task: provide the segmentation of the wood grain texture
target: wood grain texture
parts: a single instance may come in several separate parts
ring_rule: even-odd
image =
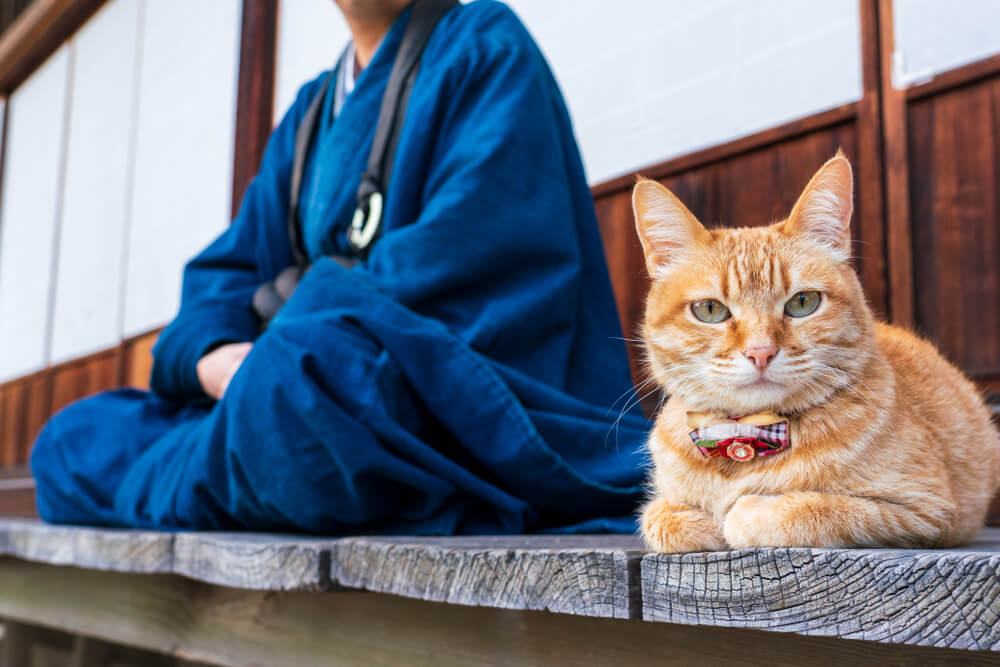
[[[115,348],[104,351],[51,368],[52,396],[48,411],[50,417],[66,406],[75,401],[99,392],[116,388],[119,384],[121,357],[120,348]]]
[[[908,327],[914,324],[913,263],[910,239],[910,213],[905,92],[894,87],[892,79],[894,44],[893,0],[878,0],[878,17],[881,63],[880,73],[885,194],[885,215],[890,317],[893,323]]]
[[[240,589],[281,591],[294,590],[330,590],[330,551],[334,544],[334,540],[313,538],[245,533],[177,533],[173,543],[173,562],[170,572],[201,581]]]
[[[543,610],[577,615],[622,618],[637,615],[638,600],[630,600],[628,560],[638,557],[639,541],[632,536],[506,536],[492,538],[354,538],[337,541],[331,555],[331,580],[344,587],[454,604],[512,609]]]
[[[27,465],[19,465],[14,467],[0,468],[0,516],[6,517],[29,518],[37,518],[38,514],[35,499],[35,482]]]
[[[225,587],[267,591],[357,589],[462,605],[544,610],[583,615],[626,618],[639,615],[638,599],[629,588],[637,581],[639,541],[633,536],[515,536],[488,538],[432,538],[398,537],[323,539],[247,533],[169,533],[58,526],[29,521],[0,520],[0,554],[37,562],[123,572],[174,574]]]
[[[884,219],[885,211],[881,95],[881,57],[877,0],[860,0],[859,14],[860,22],[863,96],[858,103],[857,124],[857,152],[855,166],[856,180],[863,184],[857,199],[857,217],[870,223],[861,226],[856,250],[866,259],[860,267],[860,274],[870,305],[878,316],[884,319],[888,313],[887,275]]]
[[[17,17],[9,28],[0,37],[0,90],[10,92],[18,85],[97,11],[106,0],[34,0]]]
[[[36,522],[5,520],[0,521],[0,555],[46,564],[115,572],[173,575],[233,589],[278,592],[355,589],[448,604],[523,610],[545,610],[580,616],[633,618],[674,623],[763,629],[893,643],[1000,651],[1000,529],[987,529],[977,543],[965,549],[932,551],[874,550],[765,549],[682,555],[642,554],[635,536],[520,536],[453,538],[380,537],[330,539],[248,534],[146,532],[50,526]]]
[[[907,99],[911,101],[944,92],[957,87],[965,85],[1000,74],[1000,55],[995,55],[966,64],[936,75],[930,80],[920,84],[908,87],[905,92]]]
[[[685,555],[646,555],[641,565],[644,620],[723,627],[755,628],[810,635],[973,650],[1000,651],[1000,530],[988,529],[978,543],[966,549],[941,551],[881,550],[760,549]]]
[[[935,342],[945,355],[973,377],[986,379],[1000,375],[1000,195],[1000,146],[996,139],[1000,134],[1000,76],[912,103],[908,113],[909,174],[914,265],[920,269],[914,272],[915,294],[915,323],[921,332]]]
[[[0,521],[0,555],[54,565],[69,565],[80,568],[139,573],[171,573],[173,566],[173,534],[148,531],[116,530],[50,525],[28,520],[4,519]]]
[[[628,350],[632,377],[637,386],[647,376],[643,366],[643,347],[639,341],[640,327],[644,313],[645,297],[649,287],[649,280],[642,249],[635,229],[630,190],[595,199],[596,211],[623,335]]]
[[[232,216],[236,216],[245,190],[257,172],[272,127],[278,11],[278,0],[243,0],[239,72],[238,77],[232,201]]]
[[[131,338],[122,343],[122,375],[120,381],[120,386],[142,389],[149,389],[153,361],[152,350],[158,338],[159,330]]]
[[[693,627],[538,612],[464,607],[369,593],[271,592],[233,590],[173,576],[106,573],[0,559],[0,616],[215,664],[239,666],[388,665],[571,665],[575,667],[605,667],[609,665],[746,665],[842,667],[846,664],[943,665],[995,664],[995,655],[937,648],[921,648],[723,628]]]
[[[43,372],[0,386],[0,467],[12,467],[27,463],[31,445],[50,414],[51,386],[51,375],[47,370]]]

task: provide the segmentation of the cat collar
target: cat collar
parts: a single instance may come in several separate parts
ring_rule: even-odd
[[[759,456],[767,456],[781,451],[789,447],[788,421],[772,412],[761,413],[739,417],[726,417],[711,413],[697,412],[687,412],[687,426],[694,429],[688,433],[696,447],[705,458],[719,457],[742,462],[749,461]]]

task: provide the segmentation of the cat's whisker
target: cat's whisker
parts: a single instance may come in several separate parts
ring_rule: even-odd
[[[646,388],[648,384],[655,381],[655,378],[650,377],[637,385],[628,389],[621,395],[609,406],[608,413],[615,409],[619,402],[626,397],[631,397],[626,399],[626,403],[636,394]]]

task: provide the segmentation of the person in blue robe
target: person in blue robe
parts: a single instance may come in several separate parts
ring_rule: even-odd
[[[304,170],[300,224],[312,267],[265,330],[250,306],[255,290],[294,262],[286,220],[296,129],[326,75],[306,84],[270,139],[260,167],[230,228],[185,266],[180,310],[155,345],[150,392],[120,389],[77,402],[54,417],[39,435],[32,454],[39,513],[49,522],[163,529],[249,529],[324,533],[492,534],[543,531],[631,531],[642,494],[642,442],[649,425],[636,408],[619,413],[632,384],[592,202],[564,100],[540,51],[512,11],[497,1],[480,0],[449,10],[429,40],[409,102],[385,205],[384,232],[365,261],[349,269],[327,256],[348,254],[346,232],[373,137],[378,110],[410,10],[402,10],[335,114],[324,112]],[[246,353],[218,401],[207,394],[197,366],[213,352],[241,344]]]

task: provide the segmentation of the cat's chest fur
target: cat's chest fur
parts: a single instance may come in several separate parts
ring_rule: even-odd
[[[795,491],[815,491],[842,493],[869,488],[873,483],[870,473],[873,467],[879,467],[879,436],[892,430],[887,422],[888,414],[871,401],[869,395],[840,397],[821,410],[788,417],[790,447],[767,457],[760,457],[744,462],[704,456],[694,445],[686,419],[688,408],[681,400],[671,399],[658,416],[648,443],[661,488],[675,489],[675,502],[701,508],[721,519],[739,498],[746,495],[773,495]],[[879,383],[878,388],[883,397],[892,398],[892,385]]]

